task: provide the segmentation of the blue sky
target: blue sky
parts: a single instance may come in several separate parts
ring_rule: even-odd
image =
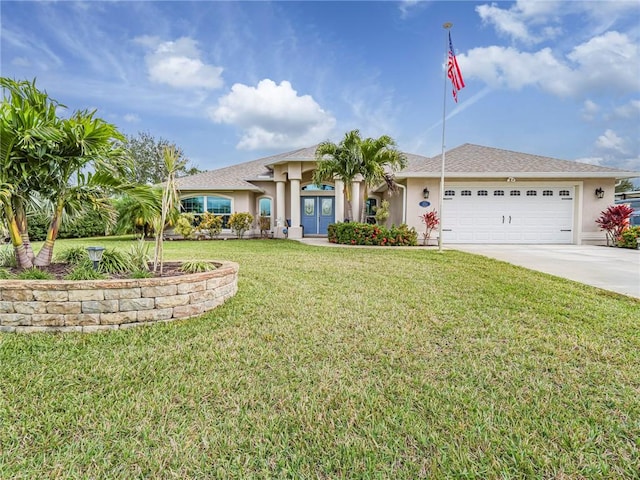
[[[452,40],[466,85],[455,104],[446,84],[446,148],[472,143],[638,171],[640,167],[640,3],[636,1],[450,2],[219,2],[205,1],[67,2],[1,1],[1,76],[31,80],[71,110],[90,108],[129,136],[143,130],[177,144],[199,169],[210,169],[312,145],[328,139],[338,142],[345,132],[358,127],[364,136],[392,135],[403,151],[431,156],[439,154],[441,147],[444,84],[445,22],[453,22]]]

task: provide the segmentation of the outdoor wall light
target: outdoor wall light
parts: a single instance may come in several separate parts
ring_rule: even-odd
[[[430,192],[429,192],[428,188],[425,187],[423,190],[423,197],[424,199],[428,199],[429,197]]]
[[[595,196],[600,199],[602,199],[604,196],[604,190],[600,187],[598,187],[595,191]]]
[[[89,257],[92,262],[93,262],[93,266],[94,270],[98,270],[98,264],[100,261],[102,257],[103,253],[105,249],[104,247],[87,247],[86,249],[88,252]]]

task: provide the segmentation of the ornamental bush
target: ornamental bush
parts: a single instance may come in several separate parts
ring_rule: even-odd
[[[354,222],[347,222],[328,225],[328,238],[330,242],[339,244],[356,245],[395,246],[413,246],[417,245],[417,233],[414,228],[410,228],[405,224],[398,226],[393,225],[389,228],[380,225],[376,225]]]
[[[624,248],[636,249],[640,240],[640,226],[633,226],[635,227],[630,227],[622,231],[620,238],[618,242],[618,246]]]
[[[248,212],[239,212],[231,215],[228,223],[230,227],[236,234],[239,239],[242,239],[246,231],[250,229],[255,218]]]

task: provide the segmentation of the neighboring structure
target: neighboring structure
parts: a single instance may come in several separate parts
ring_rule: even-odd
[[[607,242],[595,222],[601,211],[613,203],[616,179],[638,177],[640,172],[632,172],[469,144],[465,144],[446,152],[443,212],[437,211],[443,220],[443,243],[557,243],[574,244]],[[271,218],[273,236],[283,238],[285,226],[289,238],[326,235],[329,223],[345,221],[346,209],[343,184],[340,180],[317,187],[311,181],[316,163],[314,146],[177,179],[184,211],[193,213],[212,212],[227,219],[232,212],[246,212]],[[400,191],[392,195],[383,187],[372,190],[366,203],[367,215],[372,216],[374,207],[384,199],[389,199],[391,213],[387,224],[406,223],[420,232],[424,229],[419,216],[430,210],[439,210],[441,163],[441,155],[430,158],[407,153],[408,167],[395,175]],[[359,220],[362,203],[360,183],[353,184],[353,217]],[[260,234],[256,224],[254,235]]]

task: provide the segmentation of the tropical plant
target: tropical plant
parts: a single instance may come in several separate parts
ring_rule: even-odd
[[[55,261],[59,262],[68,263],[74,265],[78,265],[89,260],[89,256],[86,247],[80,246],[76,246],[74,247],[69,247],[60,252],[55,255]]]
[[[120,250],[107,248],[104,251],[98,266],[99,271],[111,274],[128,272],[130,269],[130,260],[128,255]]]
[[[204,261],[197,261],[195,260],[191,261],[184,261],[180,267],[180,270],[186,273],[195,273],[208,271],[213,270],[217,268],[214,264]]]
[[[389,217],[390,213],[389,209],[390,205],[387,200],[382,200],[380,206],[374,207],[375,219],[377,224],[380,225],[384,224]]]
[[[145,270],[149,270],[149,263],[151,259],[149,252],[150,245],[143,239],[139,239],[138,241],[131,246],[128,252],[129,259],[132,267],[132,270],[136,271]]]
[[[78,217],[90,210],[102,211],[111,220],[116,220],[108,197],[111,192],[127,192],[143,201],[149,201],[148,188],[143,188],[128,181],[131,170],[120,148],[122,137],[115,126],[95,117],[95,112],[78,111],[66,118],[57,117],[57,108],[63,106],[36,88],[35,82],[16,81],[1,76],[0,81],[3,91],[3,98],[0,110],[0,201],[19,267],[45,266],[51,263],[54,246],[64,218]],[[29,204],[38,199],[50,206],[51,215],[44,244],[36,256],[32,249],[28,232],[27,212]]]
[[[360,210],[361,214],[361,222],[365,222],[366,208],[366,201],[370,189],[385,183],[390,193],[395,193],[397,186],[394,176],[394,172],[404,169],[407,165],[407,161],[405,155],[396,149],[396,143],[390,136],[384,135],[378,138],[367,138],[360,141],[360,159],[361,165],[360,174],[362,175],[364,188],[363,197],[363,204]]]
[[[358,129],[346,133],[343,139],[338,144],[328,141],[320,143],[316,149],[315,154],[317,163],[316,168],[313,173],[313,183],[318,186],[327,181],[334,181],[337,177],[344,185],[344,190],[345,200],[347,204],[347,214],[349,219],[353,219],[352,192],[352,185],[357,175],[361,174],[361,166],[359,154],[359,145],[361,141]]]
[[[434,229],[439,225],[440,221],[437,214],[437,211],[433,210],[425,213],[420,216],[421,221],[425,226],[425,232],[423,232],[423,245],[427,245],[429,239]]]
[[[640,226],[635,226],[624,229],[622,232],[620,238],[618,242],[618,246],[624,248],[629,248],[634,249],[638,248],[639,243],[640,239]]]
[[[396,185],[393,173],[398,170],[406,167],[406,156],[396,149],[396,143],[391,137],[384,135],[376,139],[372,138],[361,139],[359,130],[348,131],[338,145],[328,141],[320,143],[315,152],[317,164],[316,169],[313,174],[313,183],[319,185],[325,181],[332,181],[336,178],[340,179],[344,184],[349,219],[353,219],[352,192],[352,185],[358,175],[362,177],[364,186],[363,199],[363,204],[360,210],[361,221],[364,222],[366,211],[366,201],[370,189],[381,184],[386,183],[390,191],[395,191]]]
[[[85,280],[95,280],[107,278],[105,274],[99,271],[94,269],[91,265],[86,264],[82,264],[77,266],[68,274],[64,276],[65,281],[66,280],[80,281]]]
[[[223,225],[223,217],[218,215],[213,214],[209,212],[205,212],[202,216],[198,228],[203,231],[207,233],[211,238],[217,238],[222,231]]]
[[[153,236],[154,230],[154,224],[160,215],[162,199],[162,188],[153,188],[152,193],[154,200],[152,203],[139,201],[135,198],[128,195],[122,195],[114,201],[114,206],[117,213],[117,222],[115,228],[116,234],[133,234],[136,236],[144,238]]]
[[[607,241],[607,245],[615,246],[619,240],[623,231],[629,226],[629,219],[634,210],[631,207],[625,204],[610,205],[606,210],[602,211],[596,222],[600,227],[600,229],[606,231]]]
[[[179,195],[175,181],[177,172],[184,167],[184,160],[181,160],[179,153],[175,148],[165,147],[163,153],[164,164],[167,172],[167,177],[163,188],[160,217],[157,219],[155,227],[156,235],[156,239],[154,257],[154,272],[159,271],[161,276],[163,272],[163,252],[164,230],[168,219],[178,211],[179,199]]]
[[[182,213],[179,217],[174,227],[174,231],[180,235],[186,240],[192,237],[194,230],[194,225],[193,227],[194,219],[194,215],[190,213]]]
[[[18,273],[17,278],[21,280],[51,280],[55,279],[54,275],[49,272],[40,269],[36,267],[32,267],[27,269],[24,269]]]
[[[0,268],[0,280],[6,280],[15,278],[15,277],[10,271],[5,268]]]
[[[15,255],[13,248],[9,245],[0,246],[0,267],[13,267],[17,266]]]
[[[238,212],[231,215],[228,222],[229,225],[232,230],[236,232],[237,238],[242,239],[246,231],[250,229],[254,219],[252,215],[248,212]]]

